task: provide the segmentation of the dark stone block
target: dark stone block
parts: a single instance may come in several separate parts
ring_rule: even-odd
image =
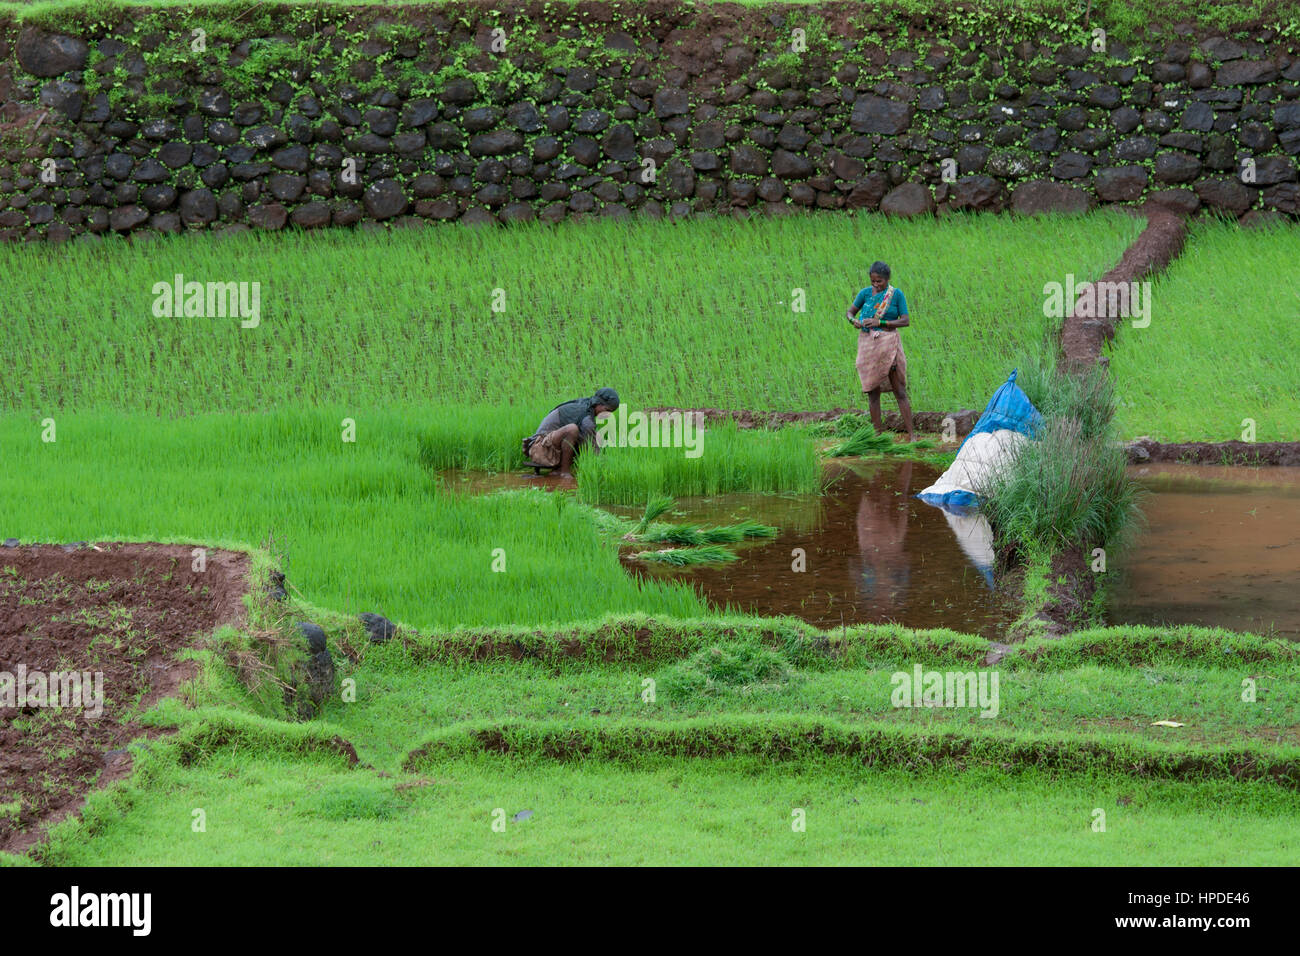
[[[749,176],[765,176],[768,171],[768,162],[766,156],[756,148],[741,145],[733,148],[730,154],[730,169],[734,174]]]
[[[624,163],[631,162],[637,159],[636,144],[636,137],[632,127],[626,124],[617,124],[611,128],[604,138],[602,145],[605,155],[614,161]]]
[[[145,157],[134,167],[133,178],[138,183],[157,183],[164,182],[169,176],[169,172],[162,164],[152,157]]]
[[[1183,189],[1167,189],[1153,191],[1148,194],[1149,201],[1170,209],[1182,215],[1192,215],[1201,205],[1200,200],[1194,191]]]
[[[1202,165],[1199,159],[1188,154],[1171,152],[1162,152],[1156,157],[1154,167],[1154,177],[1158,182],[1173,183],[1190,182],[1200,175]]]
[[[1122,166],[1102,169],[1098,171],[1095,186],[1097,194],[1102,200],[1110,202],[1133,201],[1140,198],[1148,183],[1148,174],[1141,166]]]
[[[1234,60],[1223,64],[1216,73],[1216,82],[1221,86],[1257,85],[1275,82],[1281,73],[1272,62],[1267,60]]]
[[[75,123],[81,118],[85,101],[84,89],[80,84],[67,80],[56,80],[47,84],[41,91],[39,101],[42,106],[59,112],[69,121]]]
[[[1060,111],[1057,116],[1057,124],[1060,129],[1071,131],[1080,131],[1086,129],[1089,121],[1089,115],[1086,109],[1079,106],[1070,106]]]
[[[1273,156],[1256,160],[1254,185],[1259,186],[1268,186],[1288,182],[1295,182],[1299,177],[1295,163],[1286,158]]]
[[[1300,186],[1293,182],[1287,182],[1265,189],[1262,194],[1262,202],[1265,207],[1292,215],[1300,214]]]
[[[1084,189],[1072,185],[1041,180],[1020,183],[1013,191],[1011,197],[1011,208],[1015,213],[1023,215],[1035,215],[1053,213],[1084,213],[1096,205],[1093,197]]]
[[[474,102],[478,97],[478,89],[474,82],[468,78],[460,77],[451,80],[445,85],[440,95],[440,99],[443,104],[462,106]]]
[[[959,169],[962,173],[977,173],[982,171],[985,167],[992,151],[987,147],[978,145],[963,145],[957,149],[955,157],[957,161]]]
[[[999,181],[990,176],[980,174],[963,177],[952,185],[949,204],[952,209],[984,210],[1001,211],[1006,201],[1006,187]]]
[[[250,224],[260,229],[275,230],[282,229],[288,220],[288,211],[281,203],[270,203],[268,204],[257,204],[250,207],[248,211],[248,219]]]
[[[588,137],[577,137],[570,146],[569,152],[576,162],[589,168],[594,166],[600,161],[600,147],[594,140]]]
[[[306,176],[287,173],[279,173],[271,176],[268,182],[269,191],[275,199],[284,202],[294,202],[300,198],[306,187]]]
[[[112,230],[122,232],[136,228],[148,220],[149,214],[145,208],[136,204],[130,204],[114,208],[109,215],[109,226]]]
[[[187,224],[206,225],[216,220],[218,213],[216,198],[210,189],[199,189],[185,192],[180,197],[179,210],[182,222]]]
[[[517,131],[506,129],[477,134],[471,137],[469,147],[470,154],[476,157],[501,155],[519,150],[523,145],[523,138]]]
[[[365,111],[363,115],[363,120],[374,134],[385,137],[390,137],[396,132],[399,117],[396,111],[388,109],[372,108]]]
[[[867,95],[856,98],[850,120],[850,128],[857,133],[880,133],[890,135],[898,135],[905,131],[911,123],[913,109],[907,104],[872,95]]]
[[[68,72],[85,68],[89,50],[87,43],[78,38],[55,33],[48,33],[34,26],[26,26],[19,34],[15,47],[18,63],[27,72],[39,77],[56,77]]]
[[[1242,184],[1235,179],[1219,178],[1202,180],[1194,184],[1194,190],[1202,202],[1213,208],[1239,215],[1247,210],[1254,203],[1256,191]]]
[[[406,212],[409,202],[400,184],[391,179],[383,179],[369,185],[364,191],[363,202],[367,215],[378,220],[385,220]]]
[[[176,190],[172,187],[167,185],[152,185],[142,190],[140,198],[143,205],[152,212],[159,212],[170,208],[175,203],[177,196]]]
[[[782,149],[777,149],[772,155],[771,170],[773,175],[782,179],[803,179],[812,175],[813,165],[805,156]]]
[[[574,123],[573,130],[581,134],[592,134],[602,132],[610,126],[610,115],[602,110],[591,109],[580,112]]]
[[[1127,106],[1123,106],[1111,112],[1111,123],[1119,133],[1127,135],[1135,130],[1140,123],[1141,117],[1137,110]]]
[[[936,207],[929,188],[922,184],[911,182],[906,182],[897,186],[886,194],[881,201],[881,211],[887,215],[903,217],[909,217],[921,215],[932,215]]]
[[[687,114],[689,108],[689,98],[686,92],[680,88],[664,87],[655,92],[653,99],[653,109],[656,116],[661,120],[671,117]]]
[[[1156,149],[1156,142],[1154,138],[1145,136],[1133,136],[1120,141],[1115,147],[1114,156],[1117,160],[1131,162],[1149,159],[1155,155]]]
[[[1182,132],[1170,132],[1160,137],[1158,141],[1161,146],[1175,148],[1190,152],[1200,153],[1204,147],[1203,138],[1198,134]]]

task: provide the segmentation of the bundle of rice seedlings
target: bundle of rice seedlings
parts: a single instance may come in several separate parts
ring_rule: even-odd
[[[654,551],[637,552],[633,557],[646,561],[663,563],[675,566],[685,566],[731,562],[738,558],[731,550],[719,545],[704,545],[699,547],[685,548],[671,548]]]
[[[910,443],[898,443],[890,436],[877,433],[872,425],[868,424],[856,430],[848,439],[828,449],[827,454],[831,457],[855,457],[873,454],[893,455],[904,454],[912,450],[935,448],[935,443],[927,438]]]
[[[662,526],[651,530],[640,536],[640,540],[647,542],[663,542],[681,545],[690,545],[736,543],[746,539],[775,537],[779,529],[748,520],[731,525],[704,527],[689,524],[670,526]]]
[[[831,447],[826,453],[831,457],[842,457],[861,456],[873,453],[887,453],[893,448],[895,444],[891,438],[877,433],[872,425],[868,424],[854,431],[848,439]]]
[[[631,534],[638,536],[644,534],[650,523],[668,511],[674,503],[674,498],[666,496],[662,496],[649,499],[642,517]]]

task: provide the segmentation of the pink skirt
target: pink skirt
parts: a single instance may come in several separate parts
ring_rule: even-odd
[[[892,368],[897,367],[902,384],[906,387],[906,359],[901,343],[901,336],[897,330],[879,331],[864,330],[859,333],[856,366],[864,393],[876,390],[893,391],[889,373]]]

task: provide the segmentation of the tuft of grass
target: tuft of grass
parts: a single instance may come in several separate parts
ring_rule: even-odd
[[[754,643],[727,643],[708,647],[663,671],[657,678],[657,685],[663,688],[671,699],[680,700],[729,692],[744,694],[767,690],[781,690],[791,685],[797,675],[795,670],[777,650]]]
[[[1040,548],[1049,553],[1071,546],[1122,548],[1129,540],[1139,517],[1140,488],[1127,476],[1127,457],[1114,435],[1115,391],[1104,367],[1073,375],[1040,365],[1031,372],[1026,393],[1041,411],[1044,420],[1033,441],[1025,442],[1009,464],[992,477],[982,506],[1000,545],[1025,550]]]

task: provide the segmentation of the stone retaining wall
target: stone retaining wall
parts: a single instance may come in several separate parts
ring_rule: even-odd
[[[1186,214],[1204,208],[1251,219],[1300,213],[1300,54],[1295,43],[1264,29],[1236,39],[1176,27],[1142,53],[1086,33],[1050,34],[1037,22],[999,24],[1000,36],[895,15],[869,21],[861,5],[716,7],[537,4],[504,4],[501,13],[453,3],[405,10],[271,7],[243,22],[143,11],[86,29],[0,22],[0,239],[52,239],[147,231],[348,226],[369,222],[562,220],[573,216],[684,215],[741,210],[869,209],[904,215],[963,210],[1039,212],[1154,200]]]

